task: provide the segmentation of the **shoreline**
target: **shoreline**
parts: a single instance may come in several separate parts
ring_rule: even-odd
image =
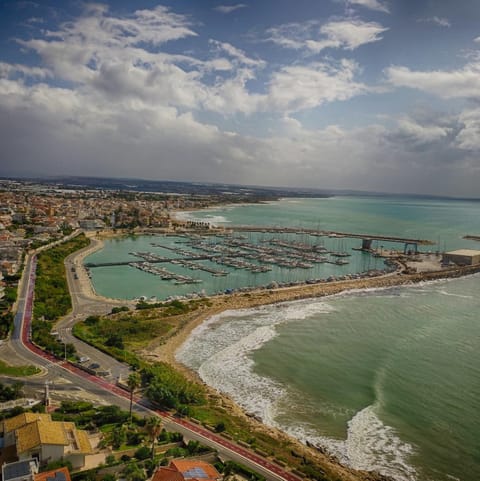
[[[374,289],[387,289],[402,286],[412,286],[424,282],[429,282],[453,279],[470,275],[480,272],[480,265],[467,268],[456,268],[447,270],[413,274],[406,274],[399,272],[390,273],[380,276],[369,278],[331,282],[312,285],[307,285],[253,291],[248,293],[236,293],[229,295],[208,298],[213,302],[213,306],[205,310],[198,316],[185,325],[181,329],[153,351],[155,357],[163,361],[168,362],[198,378],[197,374],[176,360],[175,353],[190,336],[193,330],[207,320],[229,310],[233,311],[302,300],[331,297],[339,294],[352,293]]]
[[[356,471],[342,464],[320,448],[306,445],[297,439],[278,429],[271,427],[252,417],[227,395],[207,385],[196,372],[176,360],[176,352],[191,335],[192,331],[206,321],[229,310],[238,310],[306,299],[322,298],[372,289],[386,289],[401,286],[410,286],[424,282],[443,280],[462,277],[480,272],[480,265],[429,271],[421,271],[417,273],[407,273],[407,266],[399,263],[399,269],[395,272],[373,277],[288,287],[273,289],[260,289],[244,293],[238,292],[226,295],[208,297],[212,306],[203,308],[199,313],[159,345],[152,349],[146,348],[138,353],[150,361],[164,361],[182,373],[192,382],[199,383],[206,389],[209,396],[234,416],[244,419],[252,433],[264,433],[277,440],[285,441],[292,444],[298,452],[304,453],[317,461],[321,465],[328,466],[334,470],[342,472],[342,480],[391,479],[384,477],[375,477],[374,472]],[[81,293],[98,302],[119,302],[132,305],[132,301],[120,300],[105,298],[96,294],[91,281],[83,268],[84,280],[80,284]],[[72,257],[73,262],[82,262],[87,256],[103,247],[103,239],[90,236],[93,244]]]

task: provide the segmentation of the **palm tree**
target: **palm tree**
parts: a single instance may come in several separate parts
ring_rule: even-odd
[[[150,436],[151,440],[151,458],[153,462],[155,453],[155,442],[157,438],[161,431],[161,419],[157,416],[153,416],[148,419],[146,423],[146,429]]]
[[[132,416],[133,400],[134,390],[140,386],[140,378],[138,373],[134,372],[129,375],[127,380],[127,384],[130,390],[130,407],[129,411],[130,415],[130,425],[132,422]]]

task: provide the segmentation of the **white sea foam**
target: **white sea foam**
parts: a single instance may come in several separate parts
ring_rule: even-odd
[[[230,221],[225,217],[221,215],[215,214],[208,214],[204,216],[198,216],[199,211],[180,211],[175,213],[175,218],[179,220],[185,221],[202,222],[207,222],[215,225],[220,224],[230,223]],[[200,211],[203,213],[206,211]]]
[[[254,362],[251,357],[251,353],[258,349],[277,335],[276,326],[283,323],[301,320],[317,314],[330,312],[332,308],[328,303],[316,301],[312,302],[296,301],[258,308],[235,311],[227,311],[211,318],[195,329],[189,339],[176,351],[176,357],[179,361],[196,370],[206,383],[230,396],[246,410],[262,418],[263,422],[273,425],[277,402],[287,394],[285,388],[278,383],[254,373]]]
[[[331,312],[334,308],[325,301],[312,300],[291,302],[259,308],[225,312],[211,318],[193,331],[191,336],[176,353],[177,359],[196,370],[206,383],[227,394],[247,411],[261,417],[264,423],[281,429],[304,442],[308,441],[325,448],[343,463],[356,469],[376,470],[399,481],[414,481],[416,477],[415,469],[407,463],[408,458],[413,452],[413,447],[400,439],[393,428],[384,425],[375,412],[381,405],[381,386],[385,373],[380,372],[376,381],[377,404],[366,408],[355,414],[349,422],[347,440],[337,440],[319,435],[318,428],[313,424],[298,422],[279,422],[278,419],[285,405],[295,405],[296,394],[276,381],[254,373],[254,363],[251,354],[277,335],[276,326],[283,323],[306,319],[311,316]],[[332,406],[317,406],[321,410],[336,409]]]
[[[220,215],[208,215],[204,217],[206,218],[201,219],[202,221],[207,222],[214,225],[221,224],[229,223],[232,222],[225,217]]]
[[[175,218],[179,220],[188,221],[194,221],[199,220],[201,219],[195,218],[195,211],[178,211],[174,213]]]
[[[444,290],[439,290],[438,293],[447,296],[455,297],[467,299],[473,299],[474,297],[470,295],[464,295],[448,292]]]
[[[416,481],[416,470],[408,463],[408,459],[414,452],[413,447],[400,439],[393,428],[385,425],[376,414],[374,406],[370,406],[355,414],[348,424],[347,440],[342,440],[329,438],[318,434],[313,426],[298,424],[286,426],[278,426],[291,435],[305,443],[309,443],[321,447],[334,456],[343,464],[358,470],[376,471],[391,477],[397,481]]]

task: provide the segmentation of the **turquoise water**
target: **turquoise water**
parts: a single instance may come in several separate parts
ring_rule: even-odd
[[[179,360],[197,370],[206,382],[229,394],[248,411],[260,415],[265,422],[278,427],[301,439],[325,446],[345,463],[360,469],[376,469],[399,480],[444,481],[455,479],[469,481],[480,479],[480,285],[480,275],[405,288],[351,293],[321,300],[309,300],[248,310],[227,312],[208,321],[198,328],[178,353]],[[287,200],[264,205],[243,206],[183,214],[191,218],[209,219],[218,223],[288,225],[352,232],[391,235],[430,239],[438,243],[438,249],[480,248],[479,243],[462,239],[465,234],[480,234],[479,202],[445,200],[421,200],[413,198],[340,198]],[[107,292],[128,297],[149,285],[142,272],[126,268],[122,276],[113,267]],[[143,250],[153,239],[143,237],[136,240],[114,241],[98,257],[115,259],[131,250]],[[106,268],[92,269],[97,290],[104,289],[100,275]],[[144,295],[158,295],[158,285]]]
[[[248,411],[256,414],[269,424],[279,427],[302,440],[325,446],[341,460],[358,469],[377,470],[401,480],[480,480],[480,328],[477,314],[480,309],[480,276],[407,288],[401,288],[344,295],[320,301],[312,300],[246,311],[229,312],[200,326],[178,353],[179,360],[197,370],[207,383],[227,393]]]

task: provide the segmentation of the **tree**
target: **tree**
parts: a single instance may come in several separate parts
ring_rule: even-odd
[[[19,381],[17,381],[13,383],[11,387],[13,393],[14,399],[17,399],[23,396],[24,394],[23,387],[24,389],[24,383]]]
[[[112,445],[114,449],[118,449],[122,446],[121,445],[125,443],[126,439],[126,432],[124,426],[120,426],[113,429],[112,434]]]
[[[130,425],[132,422],[132,416],[133,400],[134,390],[140,386],[140,377],[138,373],[134,372],[134,373],[130,374],[127,380],[127,384],[130,390],[130,407],[129,411],[130,419]]]
[[[158,416],[153,416],[148,419],[146,424],[146,428],[151,440],[151,458],[153,461],[155,454],[155,442],[161,431],[161,420]]]

